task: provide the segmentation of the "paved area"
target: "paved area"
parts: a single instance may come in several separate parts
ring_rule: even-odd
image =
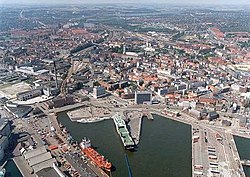
[[[124,114],[126,118],[127,119],[129,120],[128,124],[128,128],[130,132],[131,136],[133,139],[135,144],[137,145],[139,144],[141,128],[142,119],[142,115],[143,115],[141,111],[125,111]]]
[[[93,106],[85,106],[76,110],[70,111],[67,113],[71,120],[74,121],[90,122],[99,120],[103,118],[110,118],[111,116],[111,112],[108,108]]]
[[[80,156],[78,154],[70,153],[69,154],[65,154],[65,158],[82,177],[98,177],[90,168],[87,164],[88,163],[84,163],[87,162],[80,158]]]
[[[202,174],[209,177],[216,176],[228,176],[232,177],[236,176],[240,176],[244,177],[245,176],[242,172],[242,167],[240,163],[239,158],[237,151],[234,146],[234,140],[232,135],[224,132],[212,129],[198,125],[193,126],[192,133],[193,139],[192,143],[193,149],[192,147],[193,159],[193,170],[194,172],[193,176],[197,177]],[[218,138],[218,134],[220,138],[222,139]],[[193,140],[196,139],[196,141]]]

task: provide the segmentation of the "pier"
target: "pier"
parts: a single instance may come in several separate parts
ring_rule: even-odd
[[[140,136],[142,120],[142,115],[143,115],[141,111],[125,111],[124,114],[126,118],[127,120],[128,118],[128,125],[131,137],[133,138],[135,144],[138,145],[140,140]]]
[[[247,166],[250,167],[250,160],[244,159],[240,161],[243,166]]]

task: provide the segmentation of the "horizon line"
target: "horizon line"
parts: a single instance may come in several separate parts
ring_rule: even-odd
[[[223,5],[228,6],[232,5],[237,6],[250,5],[250,1],[246,2],[238,3],[234,2],[236,3],[230,2],[232,3],[224,3],[226,2],[220,3],[219,1],[215,2],[193,2],[153,2],[45,2],[31,1],[27,2],[27,0],[25,3],[21,2],[13,3],[15,2],[5,2],[1,3],[0,1],[0,5],[40,5],[110,5],[114,4],[131,5],[131,4],[136,5],[191,5],[189,6],[196,5]],[[245,7],[248,8],[250,7]]]

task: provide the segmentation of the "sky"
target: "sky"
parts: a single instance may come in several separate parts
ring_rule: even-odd
[[[68,4],[73,3],[71,4],[78,3],[83,3],[81,4],[88,3],[93,3],[97,4],[98,3],[136,3],[140,4],[147,3],[169,3],[188,4],[233,4],[250,4],[250,0],[0,0],[0,4],[38,4],[36,3],[45,4],[62,4],[66,3]]]

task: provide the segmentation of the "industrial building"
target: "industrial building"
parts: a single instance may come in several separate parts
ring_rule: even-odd
[[[56,159],[51,156],[50,152],[47,152],[46,147],[44,146],[42,146],[35,149],[27,151],[24,152],[23,155],[25,159],[28,163],[29,165],[32,169],[34,173],[36,173],[43,169],[51,167],[53,167],[53,165],[57,164],[57,163]]]
[[[4,107],[16,117],[18,118],[22,118],[28,115],[33,109],[31,106],[21,105],[15,104],[10,102],[8,103],[4,106]]]
[[[45,104],[49,109],[56,108],[68,105],[75,103],[74,102],[73,96],[67,95],[65,96],[60,96],[46,102]]]
[[[135,94],[135,104],[151,104],[152,102],[152,92],[146,91],[136,91]]]
[[[52,166],[52,167],[45,168],[37,172],[36,175],[38,177],[65,177],[65,176],[58,168],[54,163]]]
[[[41,89],[33,89],[35,90],[27,91],[19,93],[16,94],[18,100],[23,101],[25,101],[31,99],[35,97],[40,96],[43,94]]]

